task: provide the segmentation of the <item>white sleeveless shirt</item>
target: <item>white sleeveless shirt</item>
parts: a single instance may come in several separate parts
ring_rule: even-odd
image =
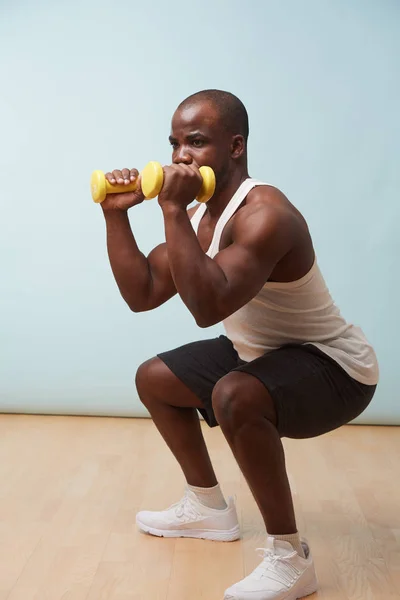
[[[332,298],[316,261],[309,272],[300,279],[292,282],[267,282],[256,296],[240,309],[228,317],[223,322],[227,337],[231,340],[241,360],[251,361],[266,353],[289,343],[312,344],[336,361],[351,377],[364,384],[373,385],[377,383],[379,378],[379,369],[375,352],[360,328],[346,322]],[[249,178],[242,183],[226,207],[217,223],[207,255],[212,258],[218,253],[222,230],[251,190],[256,186],[268,184]],[[191,220],[196,235],[201,219],[206,211],[206,204],[200,204]]]

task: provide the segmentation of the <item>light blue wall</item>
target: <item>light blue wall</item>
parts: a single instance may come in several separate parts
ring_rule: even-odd
[[[362,422],[400,423],[398,383],[399,295],[399,142],[400,4],[395,0],[308,0],[168,2],[69,0],[69,2],[0,2],[0,34],[1,296],[0,410],[7,411],[131,415],[143,414],[132,383],[137,365],[155,353],[194,339],[216,335],[220,327],[200,331],[177,298],[152,314],[131,314],[119,295],[108,264],[102,211],[91,202],[88,182],[93,168],[143,167],[149,159],[169,161],[169,119],[177,104],[190,93],[209,86],[227,89],[241,96],[251,116],[250,161],[252,175],[278,185],[307,217],[326,279],[345,316],[362,326],[378,352],[381,368],[381,387]],[[147,252],[163,238],[163,225],[156,201],[132,210],[131,220],[141,248]]]

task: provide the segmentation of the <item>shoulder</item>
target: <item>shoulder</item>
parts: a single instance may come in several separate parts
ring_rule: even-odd
[[[252,189],[247,196],[246,201],[235,215],[234,222],[234,227],[240,229],[244,227],[248,228],[251,224],[251,230],[256,231],[260,230],[272,234],[276,229],[282,232],[282,228],[287,228],[293,226],[293,222],[295,218],[299,213],[289,201],[287,197],[277,188],[269,185],[260,185]]]
[[[251,190],[247,196],[245,206],[252,209],[267,212],[270,214],[275,213],[282,216],[288,216],[293,211],[294,207],[282,191],[275,187],[270,185],[257,185]]]
[[[307,226],[300,212],[293,206],[284,193],[275,187],[267,185],[260,185],[252,189],[249,193],[244,204],[235,215],[232,225],[232,235],[233,241],[270,248],[274,247],[283,255],[298,245],[299,239],[304,236]]]

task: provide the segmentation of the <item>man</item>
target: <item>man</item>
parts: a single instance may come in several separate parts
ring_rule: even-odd
[[[136,519],[141,530],[159,536],[182,536],[228,541],[239,538],[239,528],[233,499],[224,500],[202,436],[197,410],[211,427],[219,424],[245,477],[265,521],[267,538],[263,561],[252,574],[226,591],[225,599],[246,600],[296,599],[315,592],[317,585],[313,562],[307,542],[298,536],[281,437],[304,438],[321,435],[356,418],[371,402],[379,376],[375,353],[360,330],[344,320],[333,301],[316,262],[312,241],[304,217],[277,188],[249,178],[247,163],[248,116],[240,100],[228,92],[207,89],[186,99],[174,113],[170,138],[173,164],[164,168],[164,185],[158,199],[164,219],[166,240],[146,257],[139,251],[128,221],[127,210],[143,201],[140,185],[135,193],[110,194],[102,205],[106,222],[108,250],[113,272],[123,298],[134,312],[152,310],[178,293],[200,328],[223,322],[227,336],[195,342],[157,356],[139,366],[136,378],[137,392],[181,467],[187,482],[183,500],[161,512],[140,511]],[[201,188],[200,165],[212,166],[216,176],[216,191],[210,202],[187,209]],[[138,178],[138,171],[125,169],[106,174],[110,183],[128,183]]]

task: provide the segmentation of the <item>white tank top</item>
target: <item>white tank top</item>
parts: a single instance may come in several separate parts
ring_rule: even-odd
[[[364,384],[373,385],[377,383],[379,378],[379,369],[375,352],[360,328],[346,322],[332,298],[316,261],[309,272],[300,279],[292,282],[267,282],[256,296],[236,312],[228,317],[223,322],[227,337],[231,340],[241,360],[251,361],[268,352],[289,343],[312,344],[336,361],[351,377]],[[207,255],[212,258],[218,253],[222,231],[229,220],[242,203],[252,188],[259,185],[268,185],[257,180],[249,178],[242,183],[226,207],[217,223]],[[201,219],[206,211],[206,204],[200,204],[191,220],[196,235]]]

